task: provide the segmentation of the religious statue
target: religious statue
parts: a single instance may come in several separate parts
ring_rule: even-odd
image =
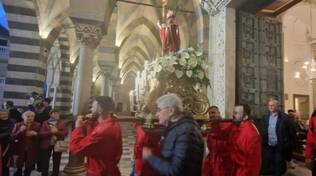
[[[160,24],[159,20],[157,23],[157,24],[160,30],[160,37],[162,44],[164,55],[168,55],[169,53],[178,51],[180,47],[180,40],[179,31],[179,27],[175,20],[175,16],[174,12],[169,10],[167,13],[167,16],[166,23]]]

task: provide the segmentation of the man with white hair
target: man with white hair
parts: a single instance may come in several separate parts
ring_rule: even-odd
[[[262,119],[263,121],[261,129],[263,155],[263,160],[262,171],[265,173],[271,173],[275,176],[280,176],[286,172],[286,161],[290,158],[293,146],[293,138],[295,133],[291,127],[290,121],[286,114],[282,112],[279,108],[279,102],[274,99],[270,99],[268,103],[268,107],[269,111]]]
[[[160,175],[165,176],[186,176],[201,175],[201,168],[203,157],[204,149],[204,145],[199,125],[194,120],[190,114],[185,113],[181,99],[175,94],[168,94],[163,96],[162,96],[156,101],[157,105],[157,110],[156,115],[158,118],[160,124],[166,126],[167,128],[163,136],[161,143],[162,145],[161,156],[157,156],[153,155],[151,150],[145,146],[143,149],[143,158],[146,159],[153,169],[157,171]]]

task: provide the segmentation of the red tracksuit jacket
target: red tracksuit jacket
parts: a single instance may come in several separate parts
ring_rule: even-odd
[[[160,145],[159,143],[161,136],[160,134],[147,134],[139,125],[135,123],[133,126],[136,132],[136,138],[134,146],[134,150],[135,168],[135,173],[139,176],[158,176],[159,174],[153,170],[147,161],[142,158],[142,151],[144,146],[151,148],[153,153],[156,155],[160,155]]]
[[[313,159],[314,155],[315,157],[315,152],[314,152],[316,148],[316,117],[311,117],[309,120],[309,128],[307,133],[307,137],[305,153],[305,157],[309,159]]]
[[[233,176],[259,176],[260,171],[261,167],[261,138],[259,133],[257,129],[254,125],[250,119],[245,121],[241,122],[241,124],[233,126],[230,142],[231,142],[231,155],[233,163],[234,172]]]
[[[203,162],[202,169],[202,176],[232,176],[232,163],[230,155],[230,147],[229,142],[231,130],[232,125],[231,122],[224,122],[217,124],[213,125],[211,130],[207,135],[207,146],[209,150],[208,154],[205,158]]]
[[[87,135],[84,135],[83,128],[75,128],[72,132],[70,136],[70,151],[75,154],[80,153],[84,155],[87,159],[86,170],[87,168],[87,176],[120,176],[120,172],[117,166],[122,154],[122,143],[121,128],[116,118],[110,116],[101,122],[97,124],[89,124],[86,126],[87,130]]]

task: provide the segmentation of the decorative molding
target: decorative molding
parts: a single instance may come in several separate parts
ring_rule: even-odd
[[[76,26],[76,34],[79,41],[83,44],[88,46],[92,48],[96,48],[96,47],[101,39],[102,37],[102,32],[101,27],[94,25],[79,23],[77,23]]]
[[[224,9],[228,4],[231,0],[200,0],[200,4],[203,10],[204,9],[209,15],[214,16]]]
[[[225,32],[226,24],[225,26],[226,18],[226,12],[227,11],[223,10],[218,13],[218,14],[214,20],[214,26],[216,26],[214,29],[214,40],[215,40],[213,53],[213,72],[214,76],[213,87],[213,104],[218,106],[220,111],[224,117],[226,109],[225,108],[225,90],[226,92],[225,83],[225,60],[226,60],[225,56],[226,48],[225,43],[225,39],[226,33]]]

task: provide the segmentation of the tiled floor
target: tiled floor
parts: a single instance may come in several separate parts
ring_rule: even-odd
[[[123,141],[123,153],[119,166],[122,176],[128,176],[131,171],[131,160],[133,156],[133,146],[135,137],[135,133],[131,122],[122,122],[121,125],[122,129]],[[305,167],[303,163],[299,162],[296,162],[297,166],[293,169],[289,169],[286,175],[284,176],[310,176],[311,174],[309,170]],[[60,169],[63,170],[68,161],[68,154],[64,153],[62,157],[62,161]],[[32,176],[40,176],[40,173],[33,171]],[[61,175],[63,175],[62,172]]]

